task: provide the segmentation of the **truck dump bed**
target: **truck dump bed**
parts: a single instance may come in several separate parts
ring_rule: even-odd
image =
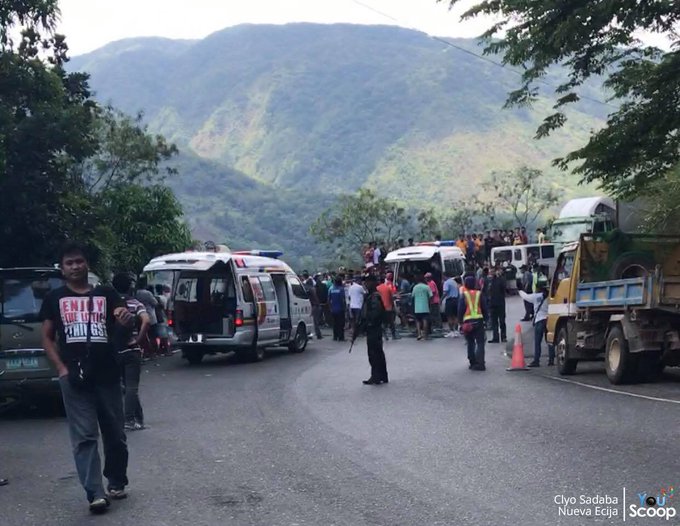
[[[577,286],[576,297],[576,307],[581,308],[601,307],[610,308],[621,308],[634,306],[639,307],[646,306],[649,302],[649,291],[652,290],[652,277],[646,278],[639,278],[615,280],[589,283],[582,283]]]
[[[590,308],[604,310],[631,308],[661,309],[680,312],[680,237],[631,234],[616,232],[599,235],[583,235],[581,239],[579,283],[576,288],[576,307],[581,308]]]

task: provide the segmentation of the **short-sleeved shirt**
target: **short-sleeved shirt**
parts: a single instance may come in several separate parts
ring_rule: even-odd
[[[148,315],[150,319],[150,325],[156,325],[158,322],[155,309],[158,304],[158,302],[154,295],[150,291],[143,289],[141,289],[136,292],[136,299],[144,305]]]
[[[383,283],[377,287],[377,291],[381,297],[384,308],[387,311],[392,311],[393,309],[394,295],[396,291],[394,285],[391,283]]]
[[[365,296],[365,291],[363,287],[357,283],[353,283],[349,288],[350,309],[361,309],[363,305]]]
[[[115,350],[119,352],[125,352],[139,348],[135,343],[141,324],[140,315],[147,312],[143,304],[132,296],[122,295],[128,310],[135,318],[135,324],[131,327],[127,328],[116,325],[114,329],[116,335]]]
[[[342,313],[345,309],[345,291],[343,287],[333,285],[329,291],[329,302],[332,313],[337,314]]]
[[[414,313],[419,314],[430,313],[430,307],[429,302],[433,295],[432,291],[428,285],[424,283],[418,283],[413,287],[412,294],[414,309]]]
[[[459,296],[459,287],[454,278],[450,278],[445,281],[443,288],[443,292],[445,300],[452,299],[457,299]]]
[[[109,287],[98,286],[85,294],[75,292],[66,286],[49,291],[43,302],[40,314],[41,319],[52,321],[56,330],[60,358],[66,365],[87,355],[88,324],[90,328],[90,357],[95,383],[108,384],[117,382],[120,378],[113,341],[115,326],[114,310],[119,307],[124,307],[125,303],[121,296],[113,289]]]
[[[428,285],[432,292],[432,300],[434,304],[439,304],[440,302],[439,290],[434,280],[428,281]]]

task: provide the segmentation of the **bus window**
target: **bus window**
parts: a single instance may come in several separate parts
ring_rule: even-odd
[[[548,245],[550,244],[546,245],[541,245],[541,258],[544,259],[551,259],[555,257],[555,254],[554,245]]]

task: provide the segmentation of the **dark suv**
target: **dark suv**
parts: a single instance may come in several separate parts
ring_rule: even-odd
[[[43,299],[50,290],[62,286],[63,282],[61,270],[53,268],[1,268],[0,273],[0,405],[8,402],[22,400],[27,397],[46,396],[59,396],[59,385],[56,372],[49,361],[41,344],[41,325],[39,314]]]

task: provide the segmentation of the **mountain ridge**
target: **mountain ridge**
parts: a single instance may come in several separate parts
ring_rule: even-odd
[[[296,24],[279,25],[244,24],[216,32],[201,40],[177,41],[158,38],[126,39],[72,59],[70,69],[88,71],[97,98],[132,114],[143,109],[151,131],[162,133],[188,154],[187,159],[202,159],[216,170],[223,169],[229,181],[236,172],[261,184],[249,191],[280,193],[304,203],[367,186],[411,205],[450,208],[465,195],[476,191],[490,171],[512,169],[525,163],[546,171],[554,188],[570,196],[589,191],[578,186],[576,177],[556,171],[549,161],[579,146],[603,122],[604,108],[587,100],[569,109],[570,122],[550,138],[539,141],[532,139],[543,116],[552,111],[550,99],[540,97],[533,108],[502,110],[508,92],[518,85],[517,73],[471,55],[482,52],[475,40],[449,39],[460,51],[417,31],[391,26]],[[202,181],[198,164],[184,161],[182,179]],[[204,188],[206,195],[224,191],[212,177]],[[545,81],[556,85],[562,79],[563,71],[551,71]],[[324,209],[303,206],[309,223]],[[174,186],[181,199],[186,185],[181,181]],[[194,204],[186,209],[190,220],[196,219]],[[222,231],[213,224],[210,231]]]

